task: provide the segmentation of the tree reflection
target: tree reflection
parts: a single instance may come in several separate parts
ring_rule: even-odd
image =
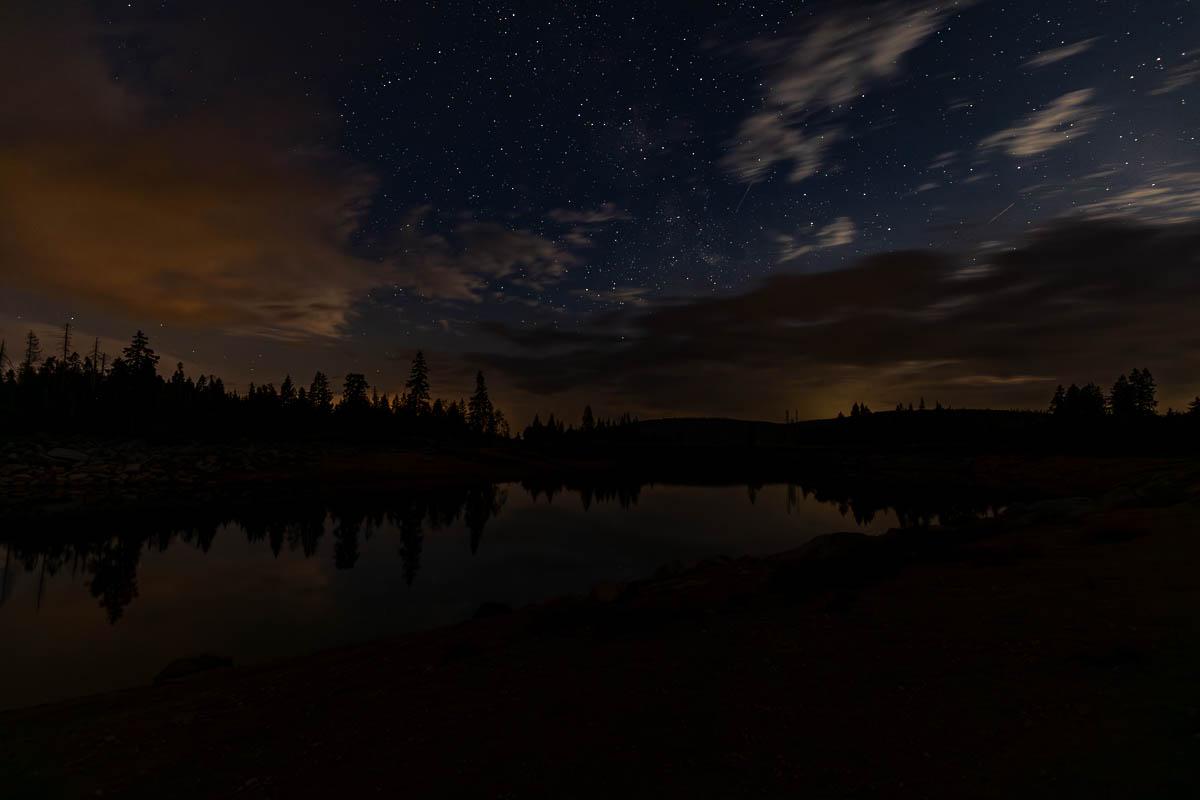
[[[126,608],[138,595],[137,570],[142,548],[139,541],[118,537],[103,541],[88,561],[88,567],[91,574],[89,589],[104,610],[110,623],[116,623],[122,616]]]
[[[208,554],[219,532],[239,528],[249,544],[264,544],[276,558],[286,550],[312,559],[320,552],[322,539],[329,533],[333,564],[339,570],[353,569],[360,561],[364,544],[377,531],[388,527],[399,535],[398,555],[404,582],[411,586],[420,572],[426,534],[462,526],[468,534],[471,554],[478,553],[487,524],[501,513],[509,497],[505,487],[483,483],[460,487],[409,489],[381,495],[345,495],[330,503],[310,496],[287,503],[235,507],[220,511],[209,509],[195,510],[169,525],[151,516],[113,520],[42,520],[42,529],[0,532],[0,542],[5,545],[4,565],[0,583],[0,607],[10,597],[14,573],[38,574],[38,604],[46,581],[68,568],[73,576],[82,570],[86,585],[111,623],[116,623],[138,595],[137,573],[143,550],[163,552],[176,541]],[[786,503],[788,514],[810,500],[833,506],[860,527],[871,526],[882,514],[893,513],[902,528],[951,523],[991,513],[993,506],[965,496],[960,487],[905,488],[899,492],[877,484],[848,482],[819,477],[786,483]],[[644,483],[636,481],[528,479],[519,484],[535,503],[566,493],[577,493],[585,513],[605,503],[627,510],[637,506]],[[746,484],[749,504],[757,503],[764,482],[752,481]]]
[[[507,498],[507,493],[492,483],[482,487],[476,487],[468,491],[464,512],[465,522],[470,534],[470,549],[473,554],[477,553],[486,524],[493,517],[498,515]]]

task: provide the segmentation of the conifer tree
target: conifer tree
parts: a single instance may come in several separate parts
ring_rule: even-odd
[[[480,370],[476,377],[476,387],[468,405],[468,422],[471,429],[476,434],[490,436],[496,434],[496,425],[495,410],[488,392],[483,374]]]
[[[1049,407],[1049,413],[1053,415],[1062,415],[1064,411],[1064,406],[1066,398],[1064,387],[1060,384],[1057,387]]]
[[[26,379],[32,376],[35,367],[41,356],[41,352],[40,341],[34,331],[30,330],[27,334],[25,351],[20,370],[22,377]]]
[[[282,405],[286,407],[291,406],[297,400],[296,387],[289,373],[285,377],[279,389],[279,398]]]
[[[309,401],[313,408],[319,412],[326,413],[332,409],[332,392],[327,378],[323,372],[317,371],[310,385],[308,396]]]
[[[1132,388],[1132,394],[1135,408],[1138,415],[1143,416],[1153,416],[1156,412],[1158,402],[1156,396],[1157,387],[1153,377],[1148,368],[1139,369],[1131,370],[1129,381]]]
[[[138,330],[129,344],[122,352],[125,366],[134,377],[145,378],[154,377],[157,373],[157,367],[160,358],[149,345],[148,337],[143,331]]]
[[[369,406],[369,401],[367,393],[368,384],[364,375],[360,373],[346,373],[344,380],[342,398],[342,408],[348,411],[358,410]]]
[[[429,410],[431,390],[428,367],[422,350],[418,350],[412,362],[409,379],[406,381],[407,405],[410,410],[420,414]]]

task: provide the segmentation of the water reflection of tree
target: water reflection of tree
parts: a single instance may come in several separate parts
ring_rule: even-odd
[[[334,555],[335,567],[340,570],[354,568],[360,556],[359,534],[366,536],[369,532],[365,527],[373,509],[349,500],[341,500],[329,510],[333,526],[332,536],[334,543]]]
[[[89,585],[92,596],[98,599],[110,623],[116,623],[123,615],[125,608],[138,596],[137,570],[142,548],[136,540],[119,537],[105,540],[91,557],[88,568],[92,576]]]
[[[856,485],[834,482],[810,481],[806,484],[788,483],[786,501],[789,513],[810,498],[820,503],[836,506],[842,516],[850,516],[859,527],[868,527],[875,523],[878,516],[890,512],[894,514],[900,528],[927,527],[934,524],[953,524],[992,513],[995,505],[958,487],[931,485],[923,487],[906,487],[902,492],[888,486],[862,482]]]
[[[5,545],[5,557],[3,571],[0,575],[0,606],[3,606],[7,599],[10,585],[9,578],[12,549],[10,545]]]
[[[68,569],[73,576],[82,571],[89,590],[114,624],[138,595],[137,573],[143,549],[163,552],[176,540],[208,554],[220,530],[239,527],[250,544],[263,543],[277,557],[285,550],[314,558],[327,531],[331,535],[334,566],[338,569],[352,569],[361,559],[362,542],[386,524],[399,532],[398,554],[405,583],[413,585],[421,568],[426,531],[436,532],[462,522],[468,533],[471,554],[478,552],[486,525],[501,512],[507,500],[507,491],[493,483],[460,487],[404,490],[384,495],[344,496],[332,503],[304,497],[284,505],[263,504],[220,511],[200,510],[169,526],[153,515],[112,521],[43,521],[44,529],[0,533],[0,541],[5,544],[5,567],[0,583],[0,605],[11,591],[12,570],[38,575],[38,603],[47,580]],[[901,491],[883,485],[817,477],[787,483],[786,496],[788,512],[809,500],[834,506],[860,526],[872,525],[882,513],[892,512],[902,527],[946,524],[991,512],[992,507],[954,487],[905,488]],[[626,480],[576,481],[528,479],[521,485],[534,501],[569,492],[577,493],[585,511],[598,504],[614,503],[624,510],[637,505],[644,483]],[[753,503],[764,483],[750,482],[746,487]]]
[[[470,534],[470,547],[472,554],[477,553],[482,537],[483,531],[488,521],[493,517],[498,515],[507,498],[507,493],[493,484],[488,484],[483,486],[474,488],[468,491],[464,512],[465,523]]]
[[[547,478],[527,478],[521,482],[522,488],[528,493],[536,504],[544,494],[548,503],[552,503],[554,496],[567,492],[579,493],[583,510],[589,510],[594,503],[617,502],[624,510],[637,505],[642,488],[647,484],[640,481],[605,479],[596,479],[572,481]]]
[[[420,567],[420,562],[424,541],[424,536],[422,528],[422,522],[424,515],[423,510],[414,503],[404,507],[399,520],[400,542],[399,552],[401,559],[402,571],[406,584],[411,586]]]

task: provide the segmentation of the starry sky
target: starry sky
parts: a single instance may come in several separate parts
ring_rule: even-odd
[[[0,13],[0,331],[11,343],[32,327],[49,343],[64,319],[114,353],[133,328],[145,328],[168,362],[223,375],[234,385],[361,370],[383,391],[400,387],[415,349],[426,350],[440,395],[465,394],[478,367],[517,422],[552,411],[573,419],[586,401],[610,415],[828,416],[860,399],[880,409],[923,396],[959,406],[1043,407],[1059,381],[1110,381],[1135,365],[1154,369],[1166,407],[1200,392],[1200,99],[1200,12],[1188,0],[706,3],[92,2],[14,0]]]

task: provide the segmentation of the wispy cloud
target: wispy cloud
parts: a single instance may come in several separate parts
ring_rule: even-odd
[[[606,202],[594,209],[574,209],[560,208],[551,210],[547,214],[548,218],[557,222],[569,224],[602,224],[615,221],[626,220],[630,218],[629,214],[610,202]]]
[[[1026,69],[1036,69],[1066,60],[1087,51],[1098,41],[1098,36],[1069,44],[1064,45],[1043,51],[1028,59],[1022,66]]]
[[[780,235],[776,237],[776,242],[780,247],[779,263],[790,261],[814,251],[847,245],[856,239],[857,229],[853,221],[848,217],[843,216],[836,219],[816,232],[815,237],[799,237],[791,235]]]
[[[1151,91],[1151,95],[1165,95],[1187,87],[1200,81],[1200,59],[1193,56],[1188,61],[1174,66],[1169,69],[1161,85]]]
[[[593,243],[592,237],[610,223],[626,221],[632,218],[629,214],[611,202],[606,202],[593,209],[581,209],[561,208],[553,209],[546,214],[547,218],[555,222],[570,226],[562,235],[563,242],[572,247],[581,248],[591,247]]]
[[[590,300],[598,303],[622,306],[627,304],[639,306],[644,305],[648,302],[647,297],[652,291],[650,287],[634,286],[616,286],[609,289],[594,289],[588,288],[573,290],[572,295]]]
[[[498,285],[507,285],[538,292],[558,282],[577,259],[571,250],[556,241],[526,229],[510,229],[493,222],[461,222],[443,233],[427,229],[428,208],[415,210],[392,234],[386,244],[390,252],[395,285],[415,290],[421,296],[431,299],[479,303],[492,294]]]
[[[756,181],[779,164],[790,164],[788,180],[799,182],[819,171],[829,146],[839,138],[840,126],[827,118],[838,118],[841,107],[860,97],[865,91],[900,74],[904,55],[921,44],[964,4],[925,3],[886,3],[871,7],[871,14],[833,13],[797,33],[755,43],[750,50],[767,68],[762,109],[743,120],[722,164],[741,180]],[[823,115],[827,120],[817,123],[816,116]]]
[[[1180,224],[1200,219],[1200,171],[1191,170],[1163,171],[1143,185],[1114,192],[1106,192],[1104,198],[1079,205],[1078,210],[1081,214],[1092,217],[1131,217],[1163,224]]]
[[[958,156],[958,151],[946,151],[936,155],[929,165],[928,169],[933,171],[942,170],[949,166],[955,161]]]
[[[1091,103],[1095,93],[1091,88],[1077,90],[1060,96],[1014,125],[986,137],[980,143],[981,150],[1001,149],[1012,157],[1023,157],[1037,155],[1066,143],[1072,139],[1085,135],[1101,117],[1101,108]]]

